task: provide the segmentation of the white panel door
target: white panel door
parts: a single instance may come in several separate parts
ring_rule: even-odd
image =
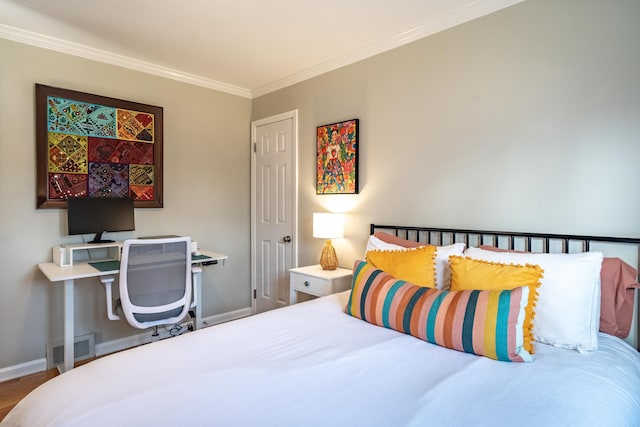
[[[253,162],[252,167],[252,261],[253,312],[258,313],[288,305],[290,301],[289,276],[289,269],[294,267],[296,191],[296,111],[258,121],[252,123]]]

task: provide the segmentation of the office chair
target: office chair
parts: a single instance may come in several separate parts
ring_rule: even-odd
[[[158,336],[158,326],[177,324],[187,316],[192,305],[191,239],[187,237],[143,239],[133,239],[124,241],[120,264],[119,284],[120,302],[124,317],[131,326],[140,329],[154,328],[153,337]],[[121,317],[112,311],[111,304],[110,285],[107,293],[108,317],[114,321]]]

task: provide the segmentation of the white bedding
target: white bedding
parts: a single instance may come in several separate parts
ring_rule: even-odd
[[[534,363],[506,363],[442,348],[394,331],[378,327],[349,316],[342,311],[349,293],[338,294],[209,328],[102,358],[55,378],[36,389],[13,409],[1,425],[20,426],[325,426],[640,426],[640,354],[620,339],[600,333],[599,350],[588,354],[537,344]]]

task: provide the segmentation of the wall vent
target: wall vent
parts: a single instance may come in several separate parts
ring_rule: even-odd
[[[74,348],[75,362],[95,357],[95,333],[91,333],[81,336],[75,337],[74,344]],[[46,344],[46,349],[47,369],[51,369],[64,362],[64,340]]]

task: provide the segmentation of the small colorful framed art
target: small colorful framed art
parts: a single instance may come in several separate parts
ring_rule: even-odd
[[[359,119],[353,119],[345,121],[326,125],[318,126],[316,134],[317,147],[316,182],[316,194],[357,194],[359,190],[358,185],[358,171]]]

